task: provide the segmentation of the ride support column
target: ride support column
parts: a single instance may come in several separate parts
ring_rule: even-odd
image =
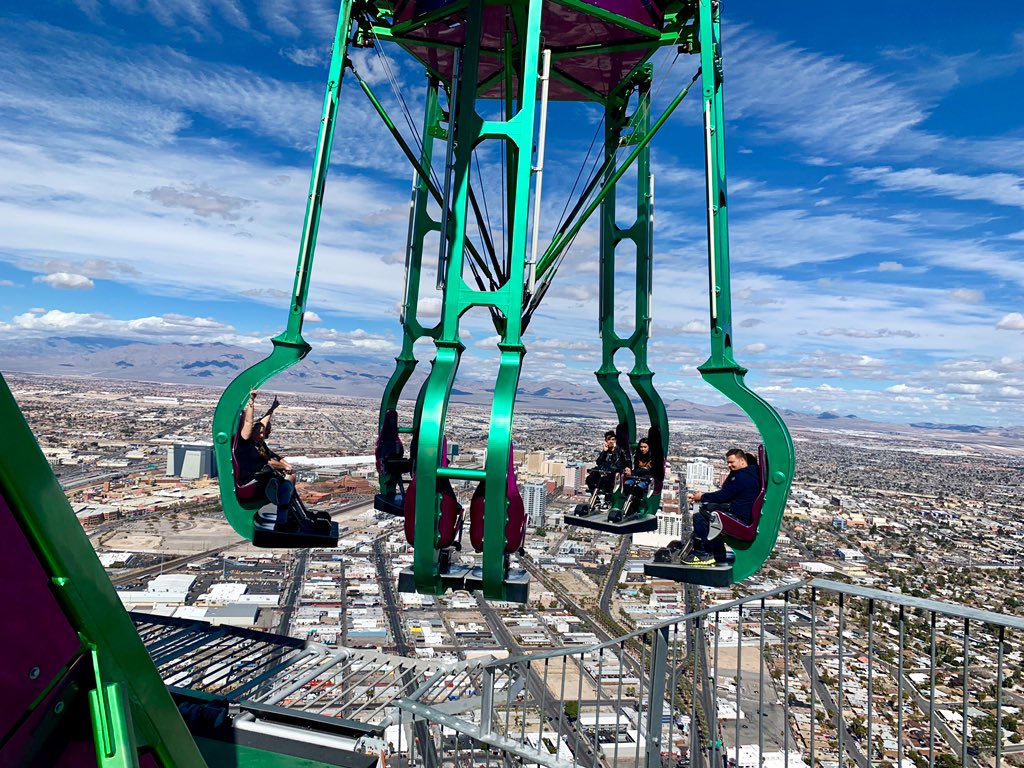
[[[729,542],[735,556],[731,578],[734,583],[747,578],[757,571],[770,555],[776,541],[795,468],[795,457],[792,439],[783,419],[770,404],[747,386],[744,380],[747,369],[739,365],[733,355],[732,314],[725,161],[724,113],[722,90],[723,81],[720,26],[720,3],[716,0],[699,0],[698,33],[701,64],[705,154],[708,239],[710,329],[711,355],[698,369],[704,379],[742,409],[758,429],[765,448],[768,476],[757,537],[751,542]]]
[[[385,387],[378,414],[378,432],[382,429],[386,410],[397,408],[402,393],[418,362],[413,351],[416,341],[425,336],[437,337],[439,326],[424,328],[419,319],[419,298],[425,237],[431,232],[440,232],[440,223],[429,214],[428,207],[430,196],[427,181],[418,170],[414,172],[410,209],[410,218],[406,249],[405,282],[400,322],[402,329],[402,349],[395,359],[396,367]],[[429,175],[432,167],[434,138],[447,138],[447,131],[441,128],[442,115],[438,98],[439,81],[433,76],[429,76],[425,103],[420,166]],[[385,474],[380,477],[380,493],[394,494],[396,479]],[[416,433],[418,427],[419,407],[413,413],[412,426],[400,431]]]
[[[616,249],[621,239],[621,233],[616,222],[616,195],[618,182],[610,183],[616,171],[616,154],[621,142],[623,129],[627,121],[625,113],[628,99],[631,89],[626,89],[624,93],[609,99],[605,106],[605,135],[604,140],[606,193],[600,204],[599,279],[599,333],[602,349],[601,365],[595,373],[598,382],[614,406],[618,423],[626,424],[630,442],[636,440],[636,419],[632,402],[619,381],[619,373],[614,358],[617,351],[628,344],[617,334],[615,326],[615,283]]]

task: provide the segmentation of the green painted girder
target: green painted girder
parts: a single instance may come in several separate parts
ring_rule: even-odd
[[[597,380],[612,402],[619,422],[626,424],[631,444],[638,439],[635,411],[631,399],[619,382],[619,373],[614,359],[617,352],[625,348],[633,355],[634,364],[629,376],[631,384],[643,402],[651,425],[659,428],[661,456],[666,456],[669,442],[668,421],[663,401],[653,385],[653,373],[648,366],[648,349],[651,321],[651,299],[653,288],[653,194],[650,170],[650,143],[637,140],[636,215],[630,227],[620,228],[616,222],[616,195],[622,175],[615,165],[616,152],[621,145],[625,129],[629,129],[634,137],[650,133],[650,98],[651,70],[648,66],[636,86],[638,93],[638,108],[632,116],[625,113],[630,95],[628,91],[606,105],[605,127],[605,160],[607,177],[616,181],[609,185],[600,202],[599,327],[602,346],[602,365],[596,373]],[[621,337],[615,329],[615,278],[618,248],[625,240],[635,245],[634,330],[628,337]],[[660,493],[648,498],[638,517],[647,517],[656,513],[660,504]],[[612,506],[621,506],[623,499],[614,498]]]
[[[733,357],[732,319],[725,160],[724,120],[720,39],[720,10],[717,0],[699,0],[699,30],[705,139],[708,240],[711,356],[698,370],[705,380],[742,409],[758,429],[764,445],[769,475],[757,535],[753,542],[741,542],[725,537],[737,557],[732,569],[732,581],[740,581],[756,573],[770,555],[777,539],[795,468],[795,455],[792,439],[783,419],[769,403],[746,386],[744,379],[746,371]]]
[[[273,350],[269,356],[239,374],[227,387],[218,402],[213,419],[213,439],[221,501],[227,520],[238,534],[251,541],[254,535],[253,512],[261,503],[243,503],[236,497],[232,453],[232,440],[238,428],[239,418],[250,391],[261,388],[266,381],[302,360],[311,349],[301,334],[332,146],[351,22],[352,0],[341,0],[311,179],[286,330],[272,340]]]
[[[437,533],[439,502],[436,487],[449,400],[462,351],[459,329],[463,313],[474,307],[494,308],[504,316],[497,347],[500,356],[491,413],[484,476],[488,492],[485,497],[483,563],[483,594],[489,599],[505,598],[507,501],[508,463],[515,398],[525,348],[521,342],[521,321],[524,299],[522,287],[528,241],[528,209],[535,125],[542,0],[529,0],[512,9],[522,45],[506,47],[505,72],[515,68],[519,87],[514,94],[506,87],[507,121],[482,120],[475,111],[484,2],[472,0],[467,5],[467,28],[460,82],[452,85],[458,97],[458,116],[455,122],[455,159],[450,201],[450,244],[444,280],[440,335],[435,339],[436,357],[424,388],[416,456],[417,485],[415,499],[416,515],[413,570],[417,591],[437,594],[443,589],[438,568]],[[470,185],[471,163],[474,146],[488,139],[506,142],[509,148],[509,247],[505,283],[493,291],[471,289],[463,277]],[[513,96],[519,107],[513,114]]]
[[[52,592],[82,642],[81,655],[91,654],[96,685],[91,689],[96,695],[93,712],[98,763],[107,766],[137,766],[139,757],[134,753],[135,745],[150,747],[166,768],[191,768],[205,764],[133,624],[96,555],[4,379],[0,375],[0,421],[4,428],[4,440],[0,442],[0,485],[3,495],[50,581]]]
[[[559,258],[572,242],[593,213],[599,208],[606,197],[647,147],[688,93],[696,77],[676,95],[659,117],[612,174],[606,179],[598,192],[587,206],[578,214],[573,222],[558,232],[537,263],[534,274],[538,280],[555,267]]]
[[[432,165],[434,136],[439,133],[442,115],[438,100],[439,81],[431,76],[428,83],[424,112],[424,121],[421,138],[422,146],[419,166],[422,172],[418,171],[414,178],[403,302],[400,322],[402,329],[402,349],[396,360],[396,366],[385,388],[379,411],[378,432],[382,428],[386,410],[397,409],[401,395],[418,362],[413,351],[415,342],[426,336],[436,337],[439,327],[427,329],[419,322],[419,294],[421,282],[424,245],[427,234],[440,231],[440,223],[429,214],[428,205],[431,198],[428,183]],[[380,494],[394,495],[399,478],[384,472],[380,476]],[[414,410],[411,432],[418,432],[420,406]]]

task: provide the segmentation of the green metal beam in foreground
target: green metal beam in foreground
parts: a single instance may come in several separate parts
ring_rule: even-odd
[[[0,376],[0,422],[4,427],[4,440],[0,442],[0,490],[50,582],[52,593],[82,641],[81,655],[93,671],[93,714],[98,763],[104,766],[137,766],[135,747],[150,747],[166,768],[195,768],[204,762],[120,600],[17,405],[5,381]],[[33,631],[29,628],[8,627],[8,631]],[[47,653],[44,641],[41,653]]]

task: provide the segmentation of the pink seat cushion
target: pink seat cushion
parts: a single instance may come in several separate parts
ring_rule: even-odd
[[[450,482],[445,479],[439,479],[438,486],[442,495],[440,506],[440,517],[438,522],[439,548],[451,547],[458,539],[463,523],[463,508],[459,503]],[[416,477],[414,476],[406,489],[403,502],[404,528],[407,541],[411,545],[415,546],[416,488]],[[445,437],[442,448],[442,466],[447,466],[447,440]]]
[[[513,452],[510,446],[508,478],[506,488],[506,497],[508,501],[506,508],[507,520],[505,528],[505,553],[510,554],[516,552],[524,545],[527,521],[524,503],[515,480]],[[470,537],[473,548],[478,552],[483,550],[485,497],[485,484],[482,480],[474,493],[470,508]]]

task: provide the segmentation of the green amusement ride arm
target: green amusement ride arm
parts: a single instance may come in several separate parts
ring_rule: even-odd
[[[231,451],[233,437],[238,427],[238,419],[251,389],[258,389],[269,379],[303,359],[311,349],[301,333],[331,151],[351,20],[352,0],[342,0],[336,31],[304,222],[292,299],[286,330],[272,340],[274,347],[270,355],[238,375],[228,386],[218,402],[213,421],[214,448],[219,480],[221,501],[226,517],[236,532],[251,541],[254,532],[252,505],[245,505],[236,498]]]
[[[93,699],[93,729],[97,745],[97,763],[104,767],[138,765],[133,743],[153,749],[161,765],[169,768],[205,766],[204,762],[158,672],[99,560],[3,378],[0,376],[0,422],[4,427],[4,439],[0,444],[0,500],[9,508],[37,559],[64,614],[81,641],[78,657],[90,656],[96,685],[89,691]],[[72,660],[52,658],[56,644],[41,636],[39,646],[43,669],[69,667]],[[21,542],[5,541],[5,557]],[[62,724],[49,737],[61,738]],[[9,624],[7,632],[25,631]],[[37,629],[56,632],[56,625]],[[18,583],[6,585],[18,590]]]
[[[735,554],[732,576],[734,583],[754,574],[769,557],[777,538],[795,467],[793,442],[784,421],[770,404],[747,387],[743,379],[747,371],[736,362],[733,356],[724,134],[719,23],[719,4],[710,0],[700,0],[699,27],[703,91],[709,261],[711,336],[711,357],[698,369],[704,380],[740,407],[755,424],[764,445],[768,471],[767,484],[757,536],[751,543],[727,539]]]

